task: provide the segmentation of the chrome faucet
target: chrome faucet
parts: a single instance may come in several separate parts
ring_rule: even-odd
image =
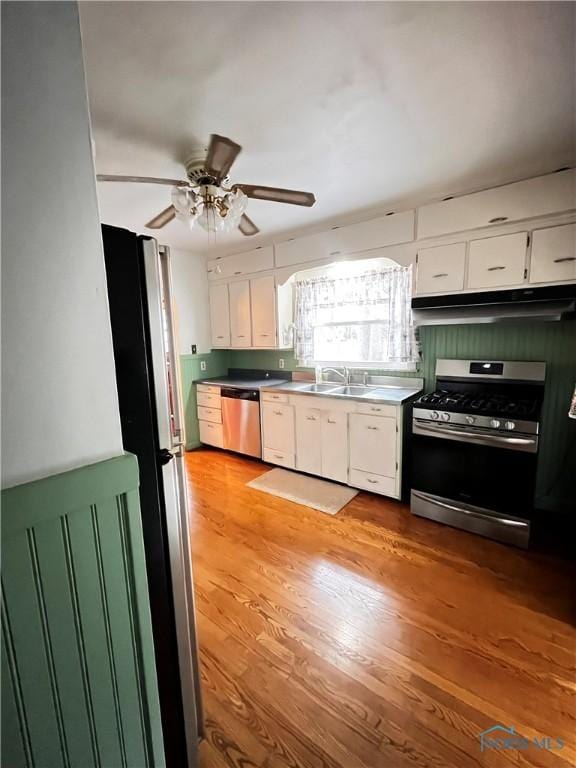
[[[332,372],[341,377],[346,385],[349,385],[350,381],[350,371],[345,365],[342,370],[330,367],[325,367],[321,368],[321,379],[325,372]]]

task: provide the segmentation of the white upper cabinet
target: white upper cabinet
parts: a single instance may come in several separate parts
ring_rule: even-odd
[[[466,243],[451,244],[418,250],[418,256],[416,280],[416,294],[442,293],[449,293],[462,290],[464,286],[466,259]]]
[[[528,237],[526,232],[512,234],[470,241],[469,249],[468,280],[467,286],[470,290],[505,287],[522,284],[525,276],[527,247]]]
[[[256,273],[274,268],[274,250],[273,246],[268,246],[241,253],[216,259],[209,260],[207,264],[208,280],[217,280],[231,278]]]
[[[250,282],[246,280],[231,282],[228,286],[230,302],[230,315],[231,347],[250,347],[252,343],[251,314],[250,291]]]
[[[276,347],[276,292],[274,275],[250,279],[250,298],[252,318],[252,347]]]
[[[286,241],[276,245],[276,267],[282,267],[335,258],[344,254],[356,253],[391,245],[408,242],[414,240],[414,211],[410,210],[351,225],[336,228],[323,232]]]
[[[532,235],[532,246],[529,279],[530,283],[540,283],[576,281],[576,224],[567,225],[535,230]]]
[[[418,209],[418,239],[427,238],[449,233],[475,229],[509,221],[510,222],[576,209],[576,172],[573,168],[555,173],[423,206]]]
[[[224,284],[225,285],[211,286],[209,290],[210,315],[211,323],[211,337],[212,347],[229,347],[231,342],[229,299],[228,285]]]

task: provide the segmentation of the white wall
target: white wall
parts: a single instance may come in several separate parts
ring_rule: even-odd
[[[205,257],[201,254],[171,249],[174,300],[176,305],[178,344],[181,354],[191,354],[191,344],[197,344],[197,354],[210,352],[211,346],[208,285]],[[163,240],[159,235],[159,241]]]
[[[2,3],[2,216],[3,220],[2,263],[2,408],[2,486],[7,487],[121,454],[122,448],[103,258],[90,139],[90,132],[77,6],[74,2]]]

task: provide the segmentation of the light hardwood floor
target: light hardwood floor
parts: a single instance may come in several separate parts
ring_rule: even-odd
[[[575,575],[565,562],[515,549],[410,516],[407,506],[369,494],[361,493],[335,518],[246,487],[246,483],[270,468],[261,462],[203,448],[186,454],[192,515],[192,540],[207,738],[201,747],[202,768],[325,768],[523,768],[533,766],[567,768],[576,764],[576,715],[575,634],[571,617]],[[479,733],[497,723],[514,727],[519,735],[560,737],[567,742],[562,750],[480,751]]]

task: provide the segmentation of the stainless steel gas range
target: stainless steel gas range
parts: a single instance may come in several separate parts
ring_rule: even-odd
[[[417,515],[521,547],[528,547],[533,512],[541,411],[544,392],[545,363],[534,362],[451,360],[441,359],[436,362],[436,390],[419,398],[414,404],[413,415],[411,512]]]

